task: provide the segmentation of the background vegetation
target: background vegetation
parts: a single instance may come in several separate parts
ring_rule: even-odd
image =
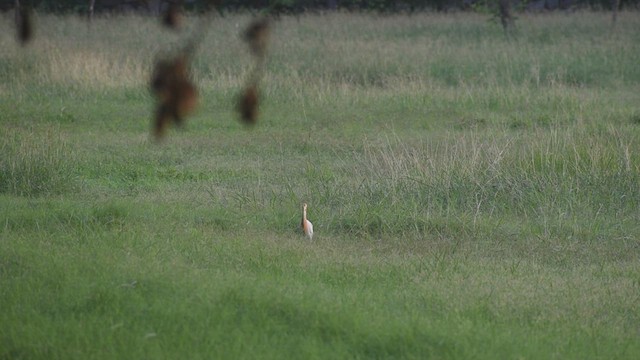
[[[499,0],[95,0],[95,11],[111,11],[124,8],[128,9],[166,6],[170,3],[183,3],[188,10],[202,10],[214,3],[220,10],[268,10],[276,12],[299,12],[309,10],[343,9],[356,10],[367,10],[389,12],[409,12],[425,10],[445,11],[463,9],[468,10],[497,4]],[[579,8],[584,9],[610,10],[617,0],[513,0],[513,4],[516,9],[550,10]],[[89,10],[90,0],[20,0],[23,5],[35,7],[41,10],[60,12],[72,12],[85,13]],[[640,0],[618,0],[618,5],[624,9],[638,8]],[[12,7],[16,0],[0,0],[0,9]]]
[[[640,18],[634,13],[621,12],[614,31],[608,14],[588,13],[519,17],[517,38],[506,38],[499,26],[473,14],[386,16],[341,13],[282,18],[274,24],[258,125],[248,130],[237,121],[233,105],[252,63],[238,35],[251,18],[238,14],[216,19],[193,64],[195,80],[201,91],[201,107],[182,130],[172,130],[162,145],[150,140],[153,101],[146,87],[156,55],[179,43],[182,35],[163,30],[155,18],[131,16],[95,18],[91,26],[77,17],[35,14],[35,38],[26,48],[17,44],[10,20],[0,22],[0,271],[0,358],[388,358],[640,358],[640,105],[639,101]],[[304,241],[298,229],[302,202],[307,202],[316,233],[313,242]]]

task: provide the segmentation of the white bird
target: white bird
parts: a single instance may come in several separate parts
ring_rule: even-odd
[[[303,205],[303,212],[301,224],[301,227],[305,236],[309,238],[309,240],[312,240],[313,234],[313,226],[311,222],[307,219],[307,205],[305,202]]]

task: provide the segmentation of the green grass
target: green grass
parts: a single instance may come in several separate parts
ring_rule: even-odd
[[[25,48],[17,45],[9,21],[0,23],[0,268],[0,359],[192,358],[445,358],[634,359],[640,357],[640,116],[639,20],[636,13],[622,13],[612,33],[609,13],[520,15],[516,38],[506,38],[500,27],[475,14],[380,16],[340,13],[283,18],[274,25],[258,126],[248,130],[237,121],[233,106],[252,64],[239,33],[251,18],[239,14],[215,19],[204,44],[193,61],[194,76],[201,93],[200,107],[183,130],[171,129],[162,145],[149,139],[153,100],[146,87],[156,54],[178,46],[181,35],[163,30],[155,19],[131,16],[99,18],[89,27],[83,19],[38,14],[35,41]],[[305,241],[298,228],[302,202],[306,202],[315,229],[314,242]]]

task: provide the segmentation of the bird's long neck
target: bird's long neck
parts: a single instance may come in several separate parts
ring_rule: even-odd
[[[301,223],[304,228],[305,225],[306,220],[307,222],[307,209],[305,208],[303,208],[303,211]]]

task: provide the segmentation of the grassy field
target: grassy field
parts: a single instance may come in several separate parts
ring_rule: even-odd
[[[184,35],[163,30],[155,19],[130,16],[96,19],[91,26],[80,18],[37,15],[34,42],[23,48],[16,43],[8,14],[0,25],[0,359],[206,359],[267,358],[640,359],[640,53],[639,13],[622,13],[613,32],[608,13],[519,15],[516,38],[508,38],[486,16],[463,13],[381,17],[343,13],[283,18],[274,25],[262,93],[259,124],[250,130],[238,123],[233,104],[253,63],[238,35],[251,19],[241,14],[216,19],[192,66],[201,95],[200,107],[182,130],[171,129],[162,145],[151,140],[150,127],[154,104],[147,85],[156,55],[177,46]],[[316,233],[311,243],[298,230],[302,203],[307,202]]]

